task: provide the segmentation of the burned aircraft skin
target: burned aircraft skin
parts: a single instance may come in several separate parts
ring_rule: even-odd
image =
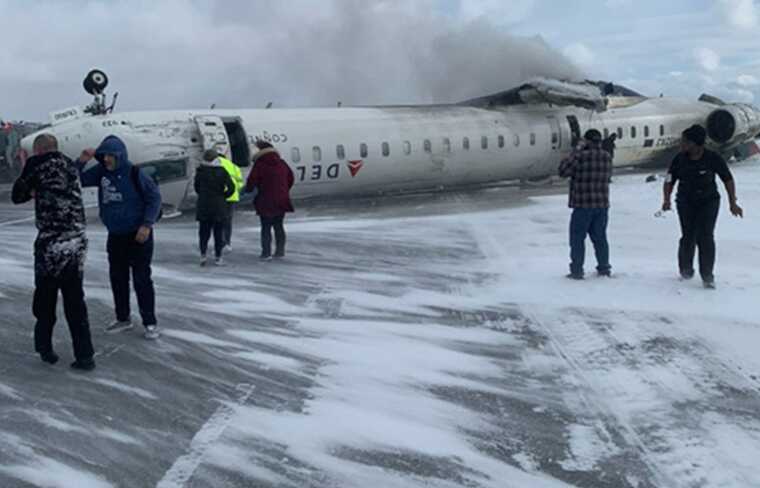
[[[615,167],[666,165],[678,149],[681,132],[695,122],[707,126],[712,146],[727,156],[734,156],[760,133],[760,111],[751,105],[729,104],[708,96],[696,101],[668,98],[647,98],[624,87],[604,82],[568,82],[538,78],[507,92],[455,104],[443,105],[318,108],[312,109],[195,110],[113,113],[113,104],[106,108],[104,91],[108,77],[95,69],[85,80],[85,88],[96,97],[92,105],[85,108],[75,107],[50,114],[53,126],[45,130],[57,135],[63,152],[74,158],[85,148],[95,146],[107,135],[116,134],[127,143],[132,161],[140,165],[160,183],[165,203],[177,209],[192,207],[195,197],[191,181],[203,150],[216,147],[241,167],[248,168],[256,139],[268,140],[279,150],[296,174],[295,198],[372,195],[478,185],[507,180],[532,180],[556,174],[559,161],[571,150],[575,141],[588,129],[595,128],[606,134],[618,133]],[[32,135],[22,143],[29,149]]]

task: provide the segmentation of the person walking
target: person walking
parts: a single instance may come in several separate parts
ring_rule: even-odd
[[[678,182],[676,205],[682,233],[678,249],[678,262],[681,279],[688,280],[694,277],[694,260],[696,249],[699,248],[699,271],[705,288],[715,289],[714,268],[716,252],[714,232],[720,207],[720,195],[715,179],[716,174],[722,180],[729,198],[729,210],[735,217],[743,217],[743,209],[738,205],[734,178],[725,160],[718,154],[704,147],[707,135],[705,129],[699,125],[694,125],[682,132],[681,151],[673,160],[664,182],[662,211],[669,211],[672,207],[671,197],[676,182]]]
[[[198,198],[196,206],[196,219],[199,223],[199,231],[200,265],[204,267],[207,263],[207,254],[208,244],[212,231],[214,236],[215,264],[220,267],[223,263],[222,252],[227,242],[224,236],[224,229],[229,217],[229,206],[227,200],[236,192],[236,186],[229,173],[222,165],[221,159],[215,150],[211,149],[204,152],[202,164],[196,170],[194,186]]]
[[[611,266],[609,260],[609,246],[607,236],[607,229],[610,203],[609,196],[609,189],[612,170],[611,154],[602,148],[602,135],[597,129],[590,129],[585,133],[584,138],[568,157],[561,162],[559,169],[559,176],[570,179],[568,206],[573,209],[570,222],[569,237],[571,251],[570,273],[566,276],[571,279],[584,280],[585,240],[587,235],[591,238],[594,248],[597,261],[597,275],[607,277],[611,276]]]
[[[133,278],[133,283],[146,339],[153,340],[159,338],[155,309],[155,293],[151,267],[154,249],[154,235],[153,226],[159,217],[161,209],[161,195],[155,182],[129,160],[127,148],[122,140],[111,134],[103,140],[97,150],[85,149],[79,159],[80,178],[84,187],[97,186],[100,217],[108,231],[107,248],[110,280],[114,302],[116,320],[106,327],[106,332],[116,332],[133,327],[130,310],[130,271]],[[94,157],[99,162],[91,168],[85,169],[85,164]]]
[[[72,340],[75,360],[70,366],[75,369],[89,371],[95,369],[94,354],[83,287],[83,274],[88,242],[85,232],[86,222],[78,172],[74,162],[58,151],[58,141],[52,134],[41,134],[33,140],[33,156],[28,159],[19,178],[13,184],[11,199],[15,205],[35,199],[35,217],[38,234],[34,244],[34,258],[35,288],[32,308],[36,321],[34,336],[35,349],[43,361],[50,364],[58,363],[59,357],[53,349],[52,336],[56,318],[56,308],[58,293],[62,294],[64,310]]]
[[[233,220],[236,207],[240,199],[240,192],[243,186],[244,182],[241,170],[239,166],[223,156],[217,155],[221,165],[227,172],[231,178],[234,185],[234,193],[228,197],[226,201],[227,208],[226,217],[223,227],[223,235],[225,244],[224,248],[225,252],[231,252],[232,248],[231,243]]]
[[[259,150],[253,157],[254,166],[247,179],[246,192],[252,192],[255,187],[258,191],[254,201],[254,205],[261,222],[261,260],[271,260],[272,229],[274,228],[276,246],[274,257],[282,259],[285,255],[286,233],[284,227],[284,218],[286,213],[295,211],[288,194],[294,183],[293,172],[270,143],[259,140],[255,144]]]

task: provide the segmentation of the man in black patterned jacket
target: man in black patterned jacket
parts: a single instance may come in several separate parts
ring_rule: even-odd
[[[597,273],[601,276],[611,276],[611,267],[609,261],[609,248],[607,237],[608,212],[610,207],[609,194],[609,186],[612,173],[612,163],[610,153],[603,149],[601,133],[595,129],[590,129],[584,134],[584,139],[560,165],[559,172],[560,177],[570,178],[569,207],[573,209],[570,225],[570,238],[571,258],[569,278],[579,280],[584,278],[585,240],[587,235],[591,238],[595,251],[597,262]]]
[[[83,271],[87,249],[86,224],[78,170],[72,161],[59,152],[56,138],[49,134],[41,134],[35,138],[33,145],[34,156],[28,159],[21,174],[12,189],[12,202],[19,204],[34,199],[38,235],[34,245],[35,271],[35,289],[33,303],[33,314],[37,320],[34,333],[35,348],[43,361],[54,365],[59,359],[52,346],[52,334],[56,319],[56,305],[59,289],[62,295],[65,314],[72,338],[75,360],[70,367],[87,371],[94,369],[93,350],[83,288]]]

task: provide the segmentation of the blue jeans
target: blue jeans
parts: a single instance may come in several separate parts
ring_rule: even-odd
[[[608,222],[608,208],[575,208],[572,214],[570,224],[570,240],[571,256],[570,272],[577,275],[583,275],[583,269],[585,258],[585,240],[587,235],[591,238],[597,259],[597,272],[606,273],[612,269],[609,263],[609,247],[606,234]]]

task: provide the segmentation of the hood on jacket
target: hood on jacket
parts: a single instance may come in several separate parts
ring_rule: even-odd
[[[115,156],[118,164],[116,170],[119,170],[126,166],[130,165],[126,146],[122,140],[116,136],[112,135],[108,135],[101,143],[96,150],[95,154],[95,158],[100,164],[105,166],[104,161],[104,156],[109,154]]]
[[[201,159],[201,163],[200,164],[201,166],[212,167],[221,167],[222,165],[221,161],[218,157],[210,161],[206,161],[205,159]]]
[[[270,147],[258,151],[252,158],[252,160],[254,163],[268,155],[273,154],[277,156],[273,158],[266,158],[264,162],[268,162],[270,164],[276,163],[280,158],[278,151],[272,147]]]

